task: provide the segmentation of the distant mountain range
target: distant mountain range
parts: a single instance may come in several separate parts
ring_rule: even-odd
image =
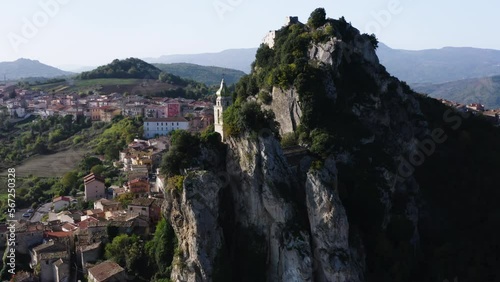
[[[380,42],[377,54],[381,62],[393,76],[405,81],[411,85],[422,83],[440,83],[471,78],[484,77],[500,75],[500,50],[485,49],[464,47],[447,47],[439,49],[433,49],[414,51],[409,50],[393,49]],[[234,69],[249,73],[251,70],[250,64],[254,61],[257,48],[251,48],[247,49],[231,49],[216,53],[173,55],[162,56],[158,58],[148,58],[144,60],[150,63],[189,63],[207,66],[214,66]]]
[[[188,63],[206,66],[213,66],[238,70],[242,71],[246,73],[250,73],[251,67],[251,63],[254,61],[257,48],[250,48],[246,49],[230,49],[215,53],[191,54],[169,55],[162,56],[158,58],[145,58],[144,61],[151,63],[161,63],[165,64],[176,63]]]
[[[500,50],[483,49],[463,47],[447,47],[439,49],[432,49],[416,51],[393,49],[379,42],[377,53],[380,61],[392,75],[412,85],[420,83],[441,83],[471,78],[486,77],[500,75]]]
[[[480,103],[491,109],[495,109],[500,108],[500,76],[489,77],[468,79],[439,84],[415,85],[414,84],[413,89],[418,92],[423,93],[427,93],[430,97],[441,98],[466,104],[475,103]]]
[[[12,62],[0,62],[0,80],[4,80],[4,75],[7,80],[15,80],[23,78],[34,77],[44,77],[49,78],[63,76],[72,75],[73,73],[65,71],[59,69],[42,63],[36,60],[24,59],[22,58]]]
[[[194,64],[182,63],[175,63],[171,64],[152,64],[163,71],[183,78],[192,80],[210,85],[215,85],[220,84],[221,78],[224,77],[225,82],[228,84],[233,84],[239,81],[240,78],[246,74],[242,71],[233,69],[209,66],[203,66]]]
[[[380,61],[392,75],[408,83],[417,91],[427,93],[432,97],[449,99],[462,103],[479,102],[484,104],[488,107],[500,107],[498,99],[500,89],[497,76],[500,76],[500,50],[485,49],[462,47],[449,47],[416,51],[393,49],[380,42],[377,51]],[[157,58],[147,58],[143,60],[152,63],[161,70],[183,78],[205,83],[210,85],[217,84],[223,74],[227,82],[231,84],[238,81],[240,77],[251,71],[251,64],[254,60],[257,48],[248,48],[246,49],[230,49],[215,53],[168,55]],[[74,74],[41,63],[37,61],[25,59],[20,59],[16,61],[0,63],[0,80],[4,73],[8,80],[30,77],[54,77]],[[72,66],[74,70],[78,66]],[[92,68],[84,67],[88,70]]]

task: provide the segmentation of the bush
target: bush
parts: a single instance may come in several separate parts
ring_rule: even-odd
[[[200,138],[189,133],[189,132],[182,130],[177,130],[172,132],[171,139],[171,146],[168,152],[164,156],[161,163],[160,168],[163,175],[169,176],[178,175],[181,169],[185,169],[192,165],[199,153],[200,142]]]
[[[258,103],[252,101],[241,104],[236,103],[225,111],[223,116],[224,122],[224,133],[228,136],[236,136],[244,132],[251,132],[258,133],[262,130],[268,130],[274,134],[277,135],[279,131],[279,124],[275,120],[274,112],[270,110],[262,110]]]
[[[177,239],[174,231],[172,227],[163,217],[158,223],[152,240],[146,243],[146,253],[149,257],[150,263],[155,269],[158,272],[154,275],[157,277],[169,277],[174,254],[177,244]]]
[[[175,175],[173,176],[168,178],[167,183],[167,189],[170,190],[175,190],[179,192],[181,192],[183,187],[184,177],[184,176],[179,175]]]
[[[297,134],[293,132],[289,133],[287,133],[282,136],[281,142],[281,146],[284,148],[290,147],[298,145],[298,143]]]
[[[83,137],[81,136],[75,136],[73,139],[73,144],[76,145],[81,142],[83,141]]]
[[[311,133],[312,144],[311,147],[311,151],[315,153],[324,157],[325,157],[330,153],[333,143],[333,138],[330,134],[325,131],[316,129],[314,129]]]

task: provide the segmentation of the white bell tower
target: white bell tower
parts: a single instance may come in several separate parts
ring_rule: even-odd
[[[220,87],[216,94],[217,95],[216,102],[214,109],[214,126],[215,132],[218,132],[222,137],[223,142],[225,138],[223,130],[223,113],[225,109],[232,105],[232,98],[229,93],[225,84],[224,79],[222,79]]]

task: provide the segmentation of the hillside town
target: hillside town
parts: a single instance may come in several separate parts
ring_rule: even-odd
[[[144,240],[150,239],[161,217],[162,207],[167,183],[159,168],[163,155],[169,150],[170,144],[169,133],[175,130],[183,130],[193,132],[201,132],[211,125],[224,137],[222,126],[222,112],[233,103],[223,79],[214,103],[180,98],[147,98],[136,95],[127,95],[116,93],[105,95],[52,94],[25,90],[17,88],[0,87],[0,113],[18,121],[32,117],[47,118],[53,116],[73,116],[74,120],[81,116],[93,122],[111,123],[116,116],[143,117],[143,136],[134,140],[119,152],[119,158],[113,162],[113,166],[121,170],[127,178],[123,185],[107,185],[103,176],[93,173],[83,176],[84,190],[78,197],[66,195],[56,197],[36,209],[30,209],[15,223],[16,251],[27,258],[32,272],[22,272],[17,276],[26,279],[18,281],[68,281],[76,277],[75,268],[91,281],[101,282],[133,280],[124,267],[112,261],[103,261],[104,247],[118,234],[136,235]],[[467,105],[440,99],[442,103],[460,112],[467,112],[485,117],[496,126],[500,124],[500,109],[489,110],[483,105],[476,103]],[[0,248],[6,248],[8,234],[8,225],[0,224]],[[79,201],[90,204],[85,208],[77,208]]]
[[[181,129],[195,131],[201,131],[213,122],[213,103],[204,101],[180,98],[172,98],[144,97],[136,95],[128,95],[121,93],[112,93],[108,95],[93,94],[89,95],[81,95],[74,93],[48,94],[42,91],[32,91],[13,86],[0,86],[0,114],[8,115],[15,120],[19,120],[34,116],[45,118],[52,116],[65,116],[69,115],[75,118],[82,116],[89,119],[93,122],[111,122],[113,118],[120,115],[128,117],[144,117],[146,122],[150,119],[157,121],[170,122],[176,122],[174,129]],[[156,135],[164,135],[171,129],[164,126],[164,129],[154,130],[145,133],[146,137],[150,138]]]
[[[175,130],[183,130],[191,132],[201,132],[214,123],[214,111],[219,114],[217,122],[221,130],[221,112],[230,105],[216,106],[212,103],[178,98],[146,98],[132,95],[128,97],[118,93],[107,95],[93,95],[82,97],[76,94],[59,94],[51,95],[42,92],[38,93],[15,88],[15,97],[8,98],[3,87],[0,91],[0,110],[15,120],[22,120],[30,117],[73,116],[75,120],[80,115],[92,121],[110,123],[116,116],[144,117],[144,130],[143,139],[136,139],[119,152],[119,159],[113,162],[113,166],[121,170],[126,179],[124,185],[106,185],[105,179],[100,175],[91,173],[83,177],[84,191],[77,197],[66,195],[59,196],[35,209],[30,209],[15,222],[16,253],[27,258],[32,272],[22,272],[17,274],[18,281],[74,281],[76,277],[75,268],[89,280],[95,282],[132,280],[135,278],[127,274],[123,267],[112,261],[103,261],[104,246],[118,234],[136,235],[145,240],[150,239],[161,216],[161,207],[164,200],[166,181],[159,168],[163,155],[169,150],[170,144],[169,133]],[[8,225],[0,223],[0,249],[5,248],[8,242]],[[217,95],[218,104],[223,99],[228,100],[226,86],[223,79]],[[78,208],[78,203],[88,203],[85,209]]]
[[[470,113],[474,115],[484,116],[488,121],[495,125],[500,125],[500,109],[488,109],[483,105],[479,103],[463,104],[443,99],[437,99],[442,103],[454,109],[459,112],[466,113]]]

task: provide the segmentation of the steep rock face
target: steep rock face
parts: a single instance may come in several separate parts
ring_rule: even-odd
[[[300,120],[302,116],[302,112],[300,107],[298,98],[298,94],[294,88],[284,90],[278,87],[273,87],[272,92],[272,101],[270,105],[263,108],[273,109],[276,116],[276,121],[280,123],[280,134],[284,134],[294,132],[300,124]]]
[[[346,213],[337,191],[337,171],[335,162],[331,157],[325,161],[324,167],[320,170],[310,170],[307,174],[307,178],[305,186],[308,215],[310,224],[313,250],[315,261],[316,281],[363,281],[364,259],[359,260],[353,255],[358,251],[349,247],[349,225]]]
[[[278,143],[273,137],[259,137],[257,141],[229,138],[229,153],[227,167],[228,174],[234,182],[231,186],[235,210],[235,220],[239,225],[256,230],[264,238],[261,242],[267,251],[267,281],[361,281],[363,271],[364,259],[352,258],[348,242],[348,225],[346,213],[336,191],[336,174],[335,163],[333,159],[327,162],[324,169],[308,172],[306,183],[299,183],[295,174],[291,171]],[[306,197],[295,196],[305,192]],[[304,169],[309,170],[308,166]]]
[[[312,281],[312,273],[311,258],[308,233],[300,229],[296,232],[292,232],[292,228],[297,217],[296,210],[291,201],[285,195],[293,193],[293,176],[281,151],[279,144],[273,137],[260,137],[255,142],[248,138],[240,139],[231,138],[228,140],[229,148],[227,167],[228,174],[232,182],[230,186],[233,197],[235,220],[238,226],[251,229],[264,238],[264,242],[258,242],[264,244],[264,248],[267,252],[267,262],[266,277],[267,281]]]
[[[376,141],[384,144],[384,150],[394,158],[394,162],[397,167],[400,158],[417,153],[419,142],[429,136],[431,131],[429,128],[416,97],[408,94],[408,90],[395,78],[389,75],[379,61],[372,44],[366,35],[361,35],[357,29],[350,27],[353,38],[347,42],[333,37],[326,42],[313,44],[309,47],[308,54],[311,62],[318,65],[324,70],[325,76],[335,79],[332,87],[325,87],[327,94],[333,91],[328,88],[335,89],[335,98],[342,100],[343,106],[356,116],[363,125],[370,130],[373,135],[368,138],[361,140],[362,146]],[[384,229],[390,220],[391,196],[396,191],[404,191],[410,194],[406,211],[406,216],[414,225],[415,229],[412,241],[414,245],[418,245],[418,218],[419,210],[418,199],[414,196],[419,194],[419,186],[413,175],[401,179],[399,167],[389,172],[384,167],[377,167],[386,180],[387,185],[390,189],[386,191],[380,187],[381,201],[385,206],[386,211],[383,225]],[[362,87],[355,84],[367,84],[371,87]]]
[[[173,267],[171,277],[173,281],[184,281],[188,282],[211,281],[214,273],[215,260],[221,250],[223,239],[222,230],[218,223],[219,213],[219,198],[218,194],[221,187],[220,180],[212,173],[204,171],[189,172],[184,181],[182,192],[175,191],[171,190],[166,192],[166,203],[164,206],[164,213],[171,223],[178,239],[178,247],[181,253],[174,258]]]

